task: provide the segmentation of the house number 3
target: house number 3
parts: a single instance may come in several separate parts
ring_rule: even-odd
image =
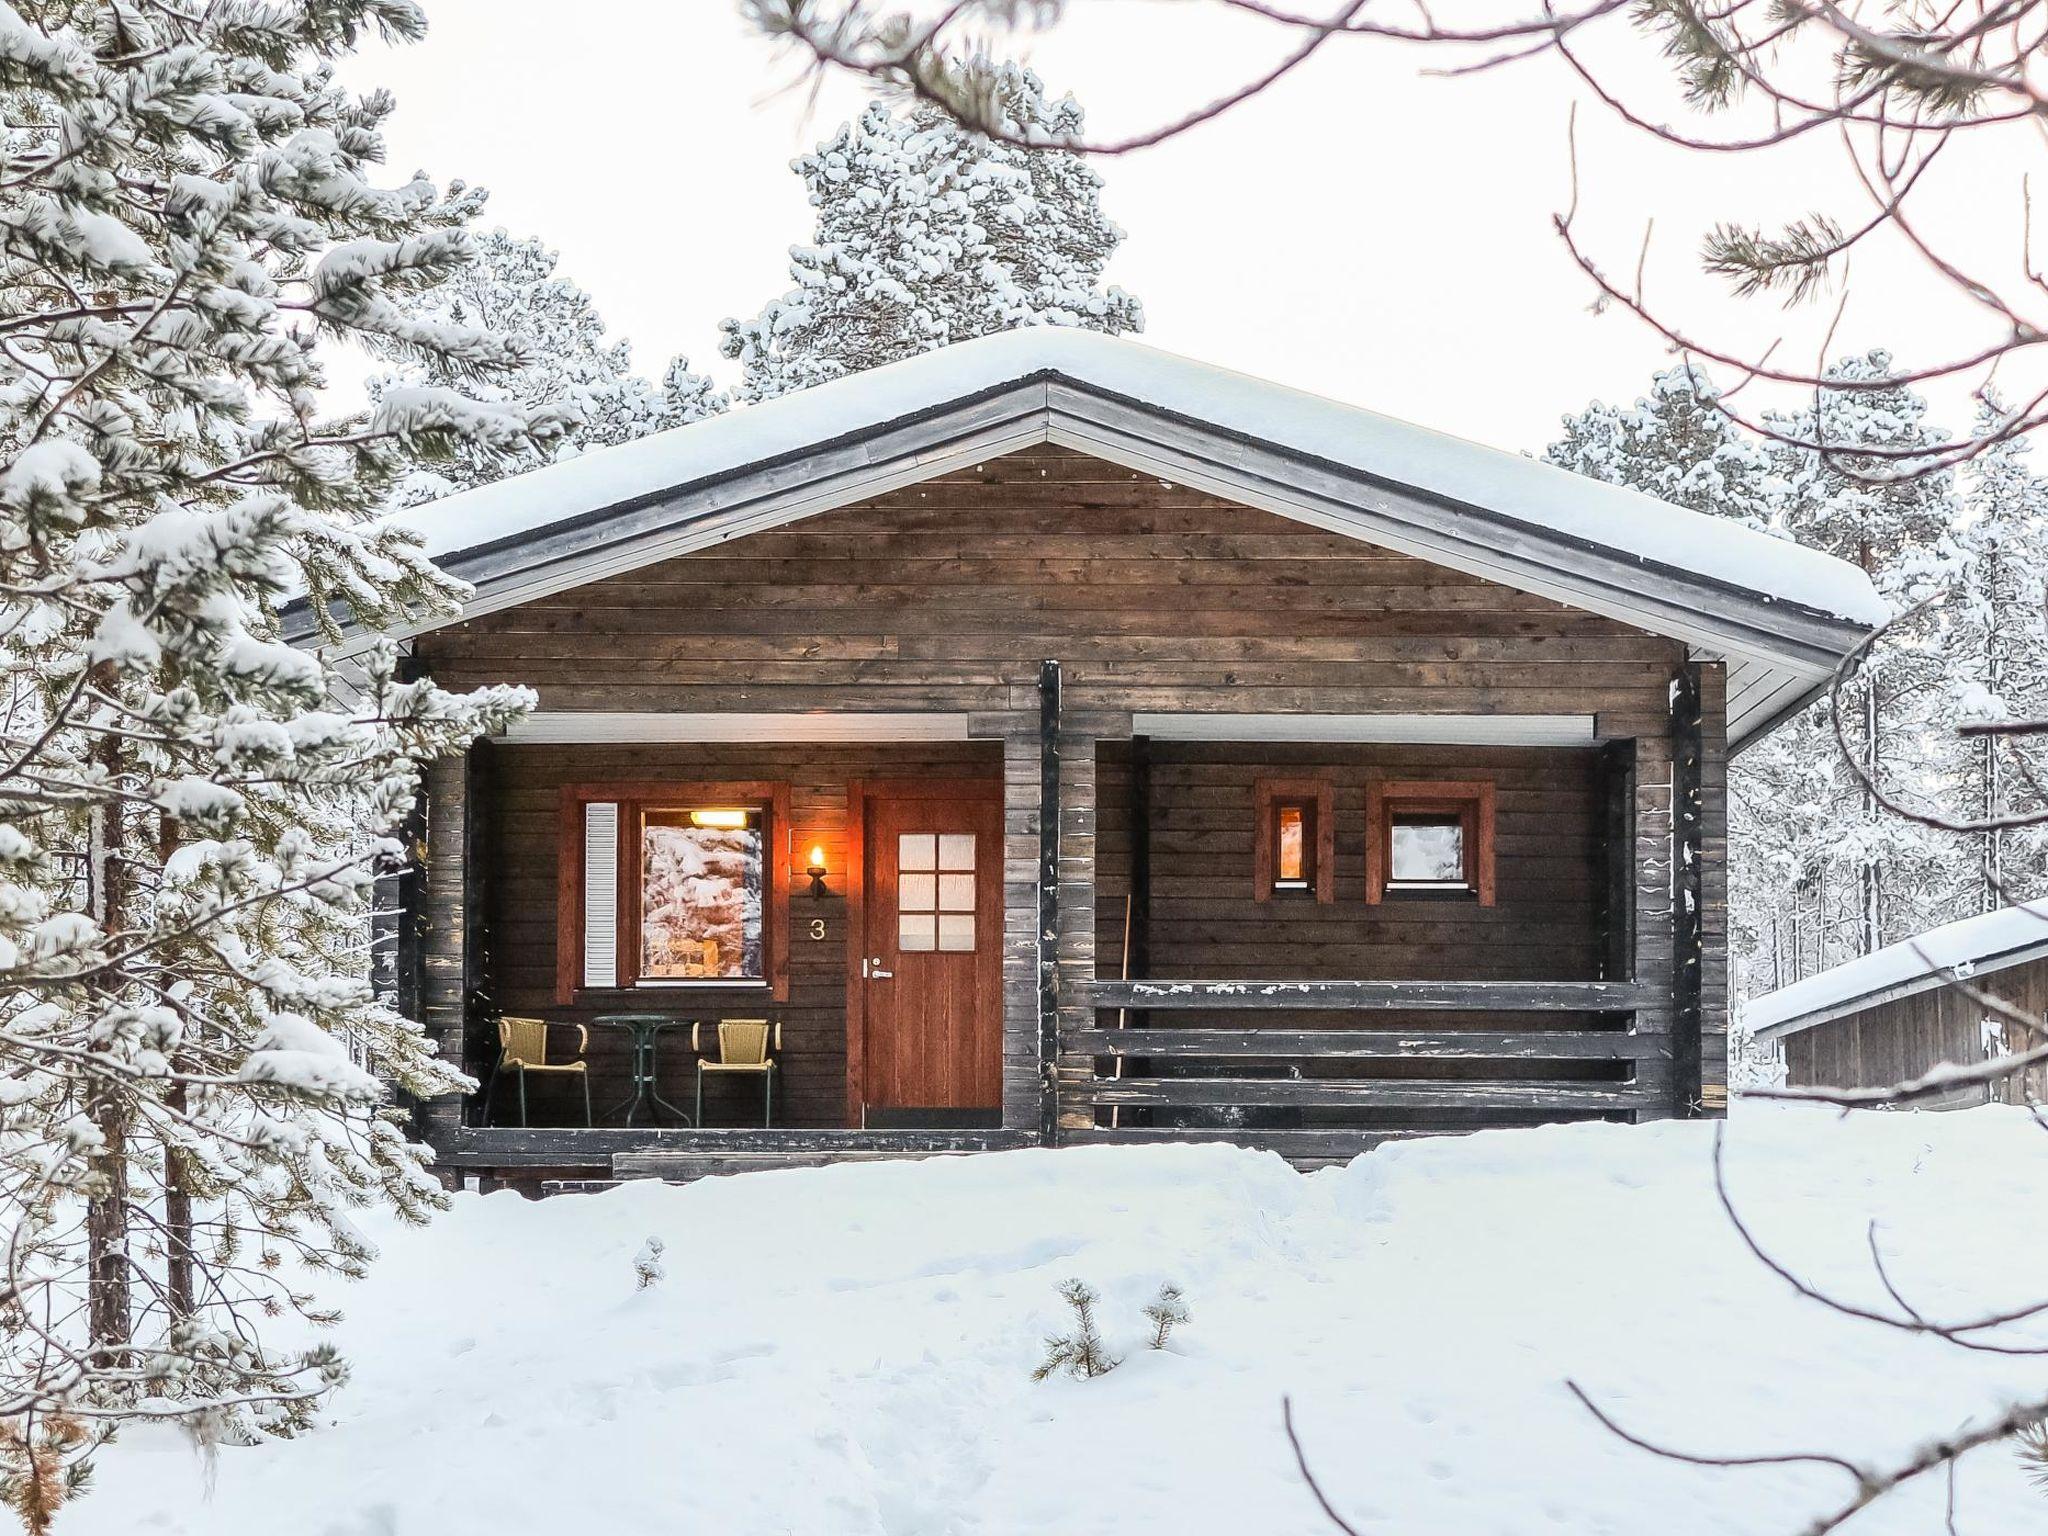
[[[822,918],[812,918],[809,923],[809,937],[813,940],[823,940],[826,936],[826,921]]]

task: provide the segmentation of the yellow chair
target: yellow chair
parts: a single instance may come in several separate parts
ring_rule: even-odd
[[[717,1024],[717,1060],[706,1058],[701,1041],[703,1024],[692,1024],[691,1047],[697,1054],[696,1123],[701,1127],[704,1123],[703,1102],[706,1073],[759,1074],[764,1080],[764,1127],[771,1127],[776,1058],[781,1048],[780,1024],[764,1019],[720,1019]]]
[[[485,1094],[485,1117],[488,1122],[496,1082],[501,1072],[509,1067],[519,1074],[520,1126],[528,1125],[526,1082],[528,1073],[574,1073],[582,1083],[587,1128],[594,1126],[586,1056],[589,1039],[587,1025],[574,1025],[580,1037],[574,1061],[556,1062],[548,1061],[548,1025],[544,1019],[502,1015],[499,1021],[500,1051]]]

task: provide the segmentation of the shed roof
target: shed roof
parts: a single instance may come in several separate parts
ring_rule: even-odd
[[[2048,955],[2048,902],[2034,902],[2004,908],[1947,924],[1845,963],[1748,1002],[1740,1012],[1744,1023],[1761,1039],[1778,1039],[1900,998],[1971,977],[1988,975]]]
[[[1047,441],[1609,615],[1729,660],[1731,736],[1737,739],[1801,702],[1888,610],[1862,570],[1821,553],[1534,460],[1119,338],[1059,327],[992,334],[395,513],[445,568],[478,588],[464,615],[484,613],[855,501],[1002,452]]]

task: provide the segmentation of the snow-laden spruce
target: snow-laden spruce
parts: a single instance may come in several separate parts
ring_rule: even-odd
[[[1033,325],[1069,326],[1116,334],[1143,330],[1142,306],[1119,286],[1102,287],[1102,272],[1124,234],[1099,208],[1101,177],[1080,156],[1052,149],[1027,150],[969,131],[928,103],[900,113],[877,101],[832,139],[792,163],[817,211],[811,244],[791,248],[792,289],[750,320],[723,320],[721,351],[743,365],[742,398],[759,401],[991,332]],[[1018,66],[977,61],[973,68],[991,102],[1017,131],[1050,142],[1080,137],[1083,112],[1071,95],[1050,101],[1035,74]]]
[[[1842,754],[1830,709],[1822,704],[1783,724],[1739,758],[1730,779],[1732,941],[1745,993],[1765,993],[1949,921],[2048,889],[2038,832],[1954,829],[2038,804],[2023,743],[1958,740],[1955,727],[1973,720],[2048,714],[2048,652],[2041,613],[2048,488],[2028,467],[2024,441],[2001,442],[1961,473],[1887,478],[1948,440],[1917,393],[1897,383],[1891,355],[1878,351],[1838,362],[1817,408],[1767,419],[1768,438],[1745,431],[1716,405],[1711,381],[1693,367],[1658,374],[1650,395],[1629,407],[1595,406],[1568,421],[1550,461],[1794,539],[1859,566],[1898,612],[1930,605],[1891,629],[1844,688],[1842,730],[1858,764],[1886,795],[1941,826],[1885,810]],[[1995,403],[1982,411],[1976,430],[1992,437],[2003,417]]]
[[[523,347],[436,313],[419,298],[469,259],[462,217],[425,178],[385,185],[379,129],[393,102],[342,90],[329,62],[369,31],[408,40],[424,23],[406,0],[290,0],[180,7],[0,0],[0,105],[10,126],[0,233],[0,857],[0,1348],[0,1495],[37,1531],[78,1487],[101,1426],[128,1416],[183,1418],[215,1436],[294,1428],[343,1369],[332,1348],[273,1345],[279,1315],[326,1316],[301,1291],[309,1271],[360,1272],[372,1254],[351,1213],[381,1203],[414,1220],[445,1201],[379,1086],[426,1095],[462,1086],[410,1022],[375,1002],[365,976],[365,917],[376,870],[417,796],[420,764],[510,720],[531,696],[504,688],[458,697],[398,673],[391,648],[372,650],[356,704],[334,704],[323,662],[280,641],[280,596],[305,589],[320,611],[376,622],[452,604],[459,594],[402,531],[361,524],[421,456],[525,453],[560,436],[570,412],[421,385],[391,390],[367,413],[327,417],[316,342],[352,338],[392,361],[486,378],[527,361]]]
[[[633,372],[630,341],[611,338],[590,294],[557,271],[559,254],[537,239],[512,236],[501,229],[476,236],[474,260],[412,303],[411,313],[515,340],[525,349],[523,365],[480,384],[445,364],[429,358],[369,381],[372,399],[386,400],[402,389],[423,384],[463,385],[480,398],[530,411],[567,401],[578,418],[553,444],[524,443],[507,454],[481,444],[460,447],[448,461],[409,474],[394,499],[402,506],[414,505],[599,447],[617,444],[724,411],[727,399],[681,355],[672,358],[659,383]],[[447,200],[468,215],[481,211],[483,193],[455,184]]]

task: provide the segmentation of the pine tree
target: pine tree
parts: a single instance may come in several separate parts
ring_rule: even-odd
[[[416,1025],[374,1002],[365,967],[365,911],[376,873],[417,793],[421,764],[505,724],[531,701],[517,688],[459,697],[397,674],[391,645],[370,650],[356,706],[336,704],[327,661],[281,639],[280,606],[300,592],[324,622],[378,624],[452,605],[459,593],[402,533],[361,525],[418,457],[469,448],[516,457],[559,435],[568,418],[423,386],[389,389],[371,412],[324,416],[318,340],[351,338],[390,358],[483,376],[524,363],[519,345],[414,313],[413,304],[468,257],[460,212],[422,178],[391,189],[373,181],[390,97],[342,90],[331,67],[367,31],[410,40],[425,23],[407,0],[268,0],[261,6],[140,7],[111,0],[0,0],[0,102],[7,116],[7,197],[0,214],[0,976],[0,1183],[12,1215],[0,1288],[0,1492],[39,1531],[79,1483],[99,1427],[136,1413],[183,1417],[212,1435],[292,1430],[343,1368],[332,1346],[286,1352],[265,1341],[272,1316],[328,1317],[309,1285],[321,1273],[359,1274],[372,1256],[348,1212],[375,1202],[420,1219],[446,1200],[385,1101],[387,1083],[423,1096],[462,1087]]]
[[[590,295],[558,272],[559,254],[536,239],[515,237],[499,230],[476,236],[474,259],[410,306],[415,316],[515,339],[525,345],[526,362],[480,389],[460,371],[428,360],[370,381],[371,397],[380,400],[389,390],[429,383],[460,385],[486,399],[526,408],[567,403],[577,420],[552,447],[507,454],[482,447],[461,447],[449,462],[409,475],[396,498],[403,506],[430,500],[588,450],[620,443],[724,411],[727,398],[678,355],[657,384],[633,372],[629,341],[611,339]],[[447,198],[473,216],[483,196],[457,183]]]
[[[1688,364],[1654,374],[1649,394],[1625,408],[1595,402],[1578,415],[1564,418],[1564,437],[1545,450],[1546,461],[1599,480],[1633,487],[1677,506],[1731,519],[1759,531],[1783,532],[1783,488],[1767,448],[1715,404],[1718,392],[1704,369]]]
[[[1103,269],[1123,236],[1098,206],[1102,178],[1079,156],[1062,151],[1021,149],[965,130],[942,111],[922,103],[900,115],[878,101],[828,142],[793,163],[817,212],[811,245],[791,248],[792,290],[750,319],[722,321],[722,352],[743,364],[742,397],[754,402],[991,332],[1031,325],[1075,326],[1114,334],[1143,329],[1142,306],[1121,288],[1100,286]],[[1083,113],[1071,96],[1050,102],[1038,77],[1023,68],[981,62],[972,68],[983,88],[1019,134],[1078,135]]]
[[[1839,937],[1831,963],[1893,943],[1953,916],[1967,882],[1960,840],[1883,810],[1873,785],[1903,804],[1936,811],[1943,781],[1953,772],[1951,736],[1932,728],[1948,677],[1938,619],[1932,613],[1892,629],[1842,691],[1839,731],[1861,772],[1851,774],[1838,749],[1829,758],[1838,766],[1827,856],[1836,866],[1837,915],[1822,914]],[[1958,520],[1954,478],[1948,471],[1912,473],[1948,436],[1927,421],[1927,402],[1904,385],[1824,389],[1811,409],[1770,418],[1781,473],[1787,485],[1786,528],[1802,543],[1858,565],[1900,612],[1938,594],[1955,571],[1959,553],[1953,537]],[[1896,374],[1889,352],[1875,350],[1837,362],[1828,378],[1860,387],[1889,380]]]
[[[2017,437],[1998,441],[1965,468],[1965,516],[1958,538],[1963,560],[1949,608],[1947,651],[1954,677],[1949,727],[1973,720],[2038,719],[2048,715],[2048,482],[2029,468],[2027,440]],[[2043,811],[2043,766],[2024,740],[1984,736],[1964,746],[1957,808],[1967,819],[1988,820]],[[1979,833],[1975,907],[1986,911],[2048,890],[2041,828],[2006,828]],[[2007,413],[1995,398],[1982,405],[1974,430],[1987,439],[1999,432]]]
[[[1546,451],[1549,462],[1809,544],[1860,564],[1900,607],[1932,594],[1955,568],[1955,485],[1948,475],[1880,484],[1887,462],[1857,448],[1921,450],[1944,440],[1926,421],[1926,404],[1903,387],[1834,389],[1821,396],[1820,411],[1771,419],[1772,442],[1748,433],[1719,408],[1709,376],[1689,365],[1659,373],[1649,394],[1630,407],[1595,405],[1565,421],[1565,435]],[[1827,706],[1820,704],[1778,727],[1739,758],[1730,776],[1731,940],[1743,994],[1764,992],[1956,915],[1968,881],[1958,840],[1882,813],[1844,762]],[[1932,808],[1955,785],[1959,759],[1938,719],[1960,687],[1941,620],[1931,617],[1888,638],[1869,669],[1849,684],[1846,732],[1886,791]],[[1879,351],[1840,363],[1834,375],[1847,383],[1890,379],[1891,358]]]

